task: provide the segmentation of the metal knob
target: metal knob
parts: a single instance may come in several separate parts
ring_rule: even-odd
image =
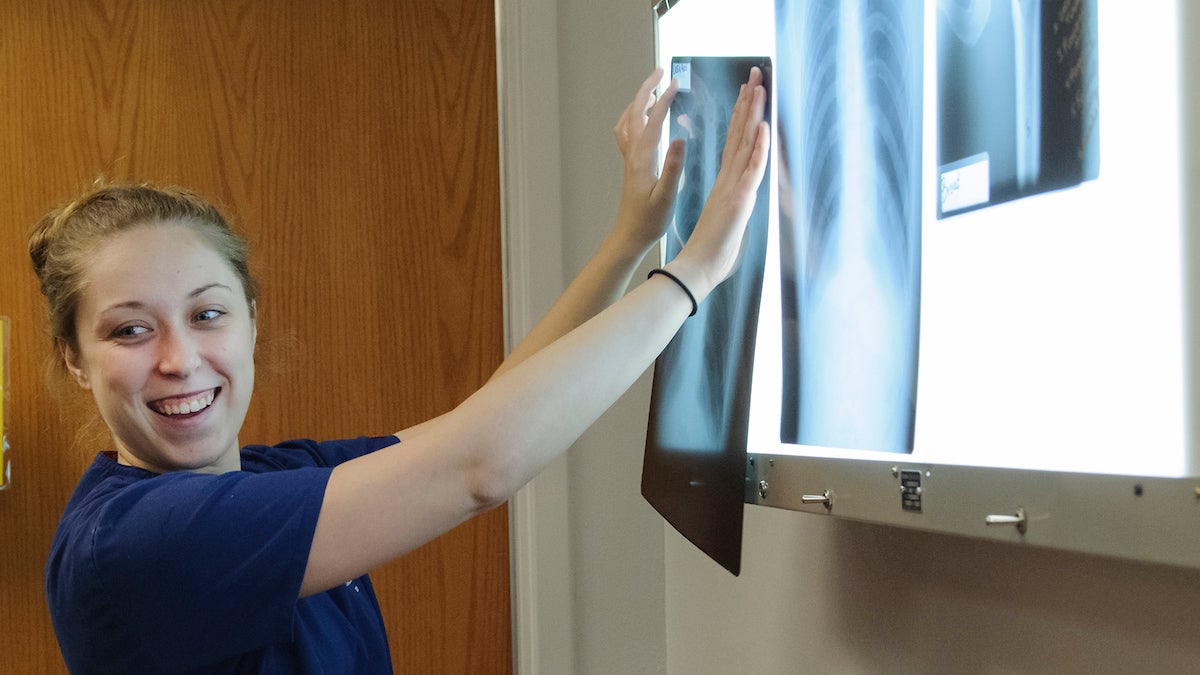
[[[831,491],[826,490],[821,494],[805,494],[801,496],[801,502],[805,504],[823,504],[828,509],[832,509],[832,496]]]
[[[1015,525],[1017,530],[1021,534],[1025,534],[1028,522],[1027,515],[1023,507],[1017,509],[1016,513],[1012,515],[1000,514],[989,515],[985,517],[985,524],[989,526],[998,525]]]

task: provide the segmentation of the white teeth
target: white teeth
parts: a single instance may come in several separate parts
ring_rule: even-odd
[[[161,413],[167,415],[176,415],[194,413],[198,412],[210,406],[215,398],[215,392],[211,391],[201,396],[180,402],[166,403],[160,403],[155,405],[156,410]]]

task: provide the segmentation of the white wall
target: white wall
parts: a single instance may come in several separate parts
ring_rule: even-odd
[[[667,527],[638,494],[649,384],[645,378],[569,454],[565,481],[569,515],[569,570],[574,672],[582,674],[639,673],[705,674],[710,673],[1057,673],[1200,672],[1200,573],[861,524],[814,515],[747,506],[742,575],[734,579]],[[616,207],[621,165],[609,131],[625,102],[652,64],[649,0],[557,0],[562,209],[569,216],[562,229],[562,266],[567,277],[577,272],[603,235]]]

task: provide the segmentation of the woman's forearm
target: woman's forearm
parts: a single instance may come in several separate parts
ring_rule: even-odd
[[[756,191],[765,170],[769,136],[762,116],[766,97],[756,68],[734,107],[721,169],[694,232],[679,254],[667,266],[672,276],[656,275],[597,314],[587,318],[612,299],[607,293],[625,285],[639,258],[628,249],[602,250],[584,272],[511,363],[454,410],[422,426],[421,434],[400,434],[406,441],[335,467],[327,485],[301,593],[314,593],[358,575],[432,539],[475,514],[503,502],[569,446],[654,362],[695,306],[729,275],[736,257]],[[627,242],[645,239],[635,236],[618,239]],[[618,226],[637,221],[619,218]]]
[[[538,473],[553,458],[563,453],[653,362],[691,311],[691,302],[671,280],[655,276],[598,315],[500,375],[414,438],[336,467],[328,483],[301,594],[320,591],[412,550],[474,515],[498,505]]]
[[[522,362],[530,356],[598,314],[624,295],[635,272],[647,252],[610,234],[602,243],[600,247],[547,313],[514,348],[491,378],[497,377]]]

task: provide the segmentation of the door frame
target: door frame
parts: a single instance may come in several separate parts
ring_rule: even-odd
[[[526,334],[565,288],[563,269],[559,115],[557,6],[553,0],[495,0],[500,158],[502,263],[506,354]],[[531,675],[570,673],[574,668],[574,629],[569,537],[568,457],[557,458],[509,501],[510,553],[514,674]]]

